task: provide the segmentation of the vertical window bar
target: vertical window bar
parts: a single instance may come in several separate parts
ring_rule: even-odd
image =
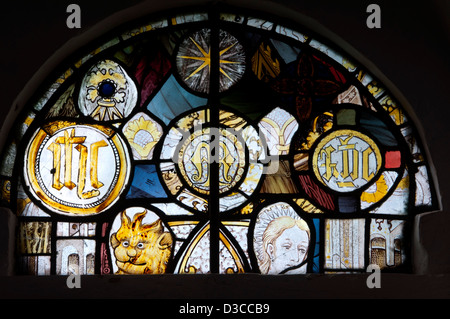
[[[217,136],[218,131],[215,129],[210,130],[211,138],[211,143],[210,147],[211,153],[209,169],[210,183],[210,195],[208,204],[210,223],[210,269],[211,273],[219,273],[219,228],[220,221],[219,218],[219,166],[220,166],[218,153],[219,151],[219,136]],[[210,46],[210,97],[209,101],[210,109],[210,116],[212,128],[219,128],[219,99],[218,94],[219,90],[220,62],[220,57],[219,44],[220,44],[218,23],[219,19],[219,15],[215,7],[211,7],[209,19],[211,23]]]

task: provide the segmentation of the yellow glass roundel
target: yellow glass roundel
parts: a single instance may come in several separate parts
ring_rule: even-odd
[[[33,196],[54,212],[69,215],[88,215],[100,213],[112,205],[118,198],[129,178],[130,160],[124,143],[118,134],[113,130],[102,125],[82,124],[65,121],[55,121],[42,126],[34,135],[26,150],[24,171],[25,181]]]
[[[220,110],[219,119],[220,123],[219,127],[211,126],[209,110],[197,110],[184,116],[175,122],[163,141],[160,157],[163,162],[160,167],[163,180],[170,191],[181,204],[202,212],[206,212],[209,198],[212,188],[217,188],[219,197],[219,212],[225,212],[244,204],[249,196],[255,192],[262,177],[264,166],[262,162],[266,155],[259,136],[255,128],[242,117],[230,111]],[[211,167],[211,163],[217,163],[218,185],[211,185]],[[179,171],[179,177],[174,172]]]
[[[246,163],[244,146],[236,136],[224,129],[216,129],[207,127],[194,132],[190,136],[183,144],[179,152],[181,158],[179,165],[182,175],[186,180],[190,186],[200,193],[208,195],[210,190],[209,173],[209,165],[212,160],[216,160],[219,162],[219,193],[223,193],[234,187],[241,179],[244,173],[244,168]],[[219,151],[217,159],[210,158],[211,137],[214,130],[218,131],[214,135],[219,136]]]
[[[318,144],[313,153],[313,169],[316,176],[323,184],[336,191],[341,192],[350,192],[360,188],[369,183],[378,172],[382,163],[382,159],[380,151],[378,147],[374,141],[366,135],[354,130],[343,129],[335,131],[323,138]]]

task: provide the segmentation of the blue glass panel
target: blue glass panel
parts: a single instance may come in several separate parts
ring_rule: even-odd
[[[128,198],[166,198],[167,196],[159,180],[155,165],[138,165],[135,167],[134,178],[131,185],[130,190],[126,197]]]
[[[166,82],[161,89],[155,96],[147,106],[148,110],[158,117],[167,125],[176,116],[184,112],[197,107],[206,105],[207,99],[196,96],[190,93],[180,86],[174,76],[172,75]]]
[[[341,196],[338,198],[338,202],[339,212],[344,213],[352,213],[357,211],[359,204],[359,199],[353,196]]]
[[[280,55],[284,60],[285,63],[290,63],[296,60],[297,60],[298,56],[300,52],[300,49],[287,44],[287,43],[272,39],[271,41],[277,50]]]
[[[315,240],[315,244],[313,262],[312,270],[315,274],[316,273],[320,272],[320,266],[319,268],[320,263],[319,259],[320,253],[320,226],[320,219],[313,219],[313,221],[315,229],[315,235],[316,233]]]

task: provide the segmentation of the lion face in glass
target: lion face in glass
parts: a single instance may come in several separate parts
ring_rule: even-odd
[[[164,231],[162,223],[160,219],[150,224],[141,224],[147,212],[145,211],[135,214],[132,221],[123,211],[121,215],[121,226],[118,231],[111,236],[111,244],[114,250],[114,254],[116,258],[116,263],[119,269],[115,274],[159,274],[165,272],[170,254],[173,241],[170,233]]]

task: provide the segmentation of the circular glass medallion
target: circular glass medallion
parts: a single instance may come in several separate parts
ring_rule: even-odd
[[[130,161],[125,145],[121,138],[111,129],[101,125],[80,124],[64,121],[57,121],[46,124],[36,132],[26,150],[24,171],[25,181],[33,195],[52,211],[63,214],[72,215],[87,215],[100,213],[109,207],[116,201],[126,184],[129,177]]]
[[[323,184],[336,191],[341,192],[350,192],[360,188],[369,183],[378,172],[382,163],[382,158],[379,148],[373,140],[364,134],[357,131],[344,129],[335,131],[323,138],[318,144],[313,153],[313,169],[316,176]]]
[[[210,186],[210,180],[209,167],[210,163],[215,162],[219,163],[219,193],[223,193],[234,187],[241,179],[244,172],[245,160],[245,153],[243,145],[236,135],[229,131],[221,128],[217,129],[210,127],[198,130],[191,134],[189,138],[185,140],[179,151],[179,167],[182,175],[188,184],[197,191],[202,194],[209,194]],[[213,136],[219,136],[218,152],[214,152],[217,156],[211,156],[211,140]]]
[[[200,93],[209,93],[211,59],[211,43],[210,45],[211,30],[205,28],[191,34],[182,41],[177,53],[177,59],[176,64],[179,75],[189,88]],[[245,57],[244,48],[234,36],[223,30],[219,30],[219,91],[222,92],[227,90],[239,80],[243,75],[245,71]]]
[[[163,141],[159,156],[163,162],[160,167],[162,179],[171,193],[176,196],[177,200],[184,205],[198,211],[207,212],[210,192],[212,188],[218,189],[219,211],[224,212],[244,204],[249,196],[256,191],[263,174],[264,165],[262,162],[266,155],[262,142],[255,128],[239,115],[229,111],[219,110],[220,127],[211,127],[208,109],[194,111],[175,121]],[[211,163],[217,163],[218,184],[211,184]]]

